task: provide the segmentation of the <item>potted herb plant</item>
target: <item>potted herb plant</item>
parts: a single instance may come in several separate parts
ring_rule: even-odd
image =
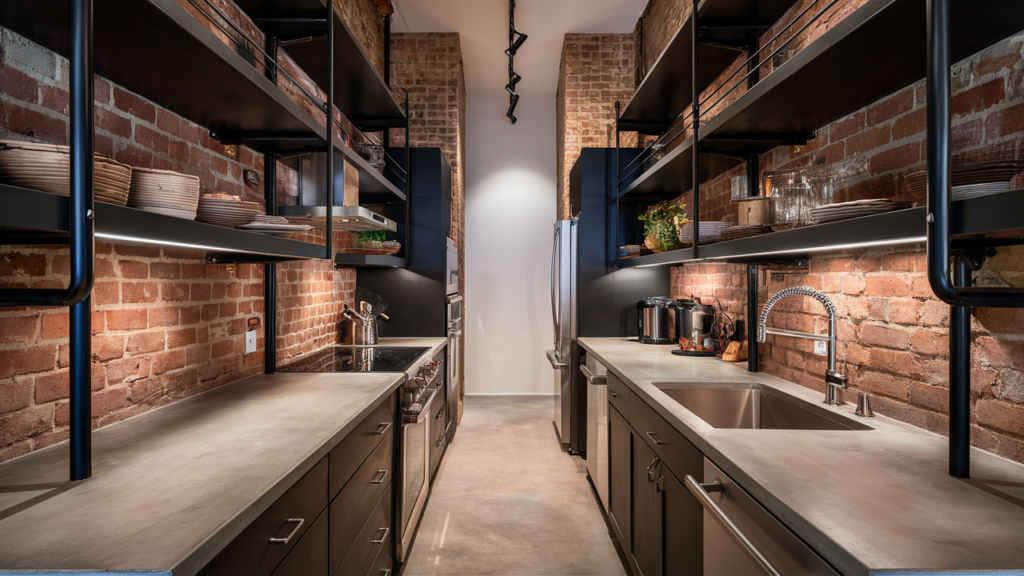
[[[655,253],[669,251],[679,247],[678,234],[680,228],[689,222],[686,211],[686,204],[679,201],[666,201],[650,207],[644,214],[639,216],[639,220],[644,223],[645,245]]]

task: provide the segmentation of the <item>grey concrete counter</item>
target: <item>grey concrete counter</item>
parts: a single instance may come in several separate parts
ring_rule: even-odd
[[[346,374],[281,373],[247,378],[93,432],[93,478],[79,483],[68,483],[68,448],[65,442],[0,465],[0,571],[152,571],[160,574],[193,575],[323,457],[383,399],[405,380],[400,373]]]
[[[948,442],[945,438],[882,416],[866,419],[853,417],[854,406],[827,407],[822,404],[823,394],[769,375],[748,373],[744,366],[731,365],[712,358],[688,358],[671,355],[671,347],[645,345],[619,338],[581,338],[579,343],[731,477],[845,575],[908,571],[916,572],[1024,570],[1024,466],[973,448],[972,453],[972,480],[950,478],[947,471]],[[654,383],[706,384],[712,383],[760,383],[871,426],[872,430],[824,431],[714,429],[667,395]]]

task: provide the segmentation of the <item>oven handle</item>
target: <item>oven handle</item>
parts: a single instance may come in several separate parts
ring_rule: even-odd
[[[422,402],[424,408],[417,416],[415,423],[406,423],[405,425],[421,424],[425,421],[429,414],[427,409],[432,402],[439,391],[439,388],[433,388],[428,398]]]

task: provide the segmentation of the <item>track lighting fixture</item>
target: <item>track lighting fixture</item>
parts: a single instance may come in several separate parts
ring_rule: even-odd
[[[527,34],[520,33],[513,29],[511,35],[514,36],[518,35],[518,37],[505,52],[507,56],[515,56],[518,50],[522,45],[528,37]]]
[[[519,99],[519,95],[513,93],[510,98],[510,105],[506,114],[513,124],[518,120],[514,115],[514,111]]]
[[[514,116],[514,112],[520,96],[515,92],[516,86],[523,78],[513,70],[514,62],[514,57],[519,49],[527,39],[527,34],[518,32],[515,27],[514,18],[514,14],[515,4],[514,0],[509,0],[509,46],[505,52],[509,59],[508,69],[509,81],[504,88],[510,93],[510,103],[506,115],[514,125],[518,119]]]

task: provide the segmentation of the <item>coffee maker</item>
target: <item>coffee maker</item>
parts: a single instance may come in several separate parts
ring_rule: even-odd
[[[705,339],[712,336],[716,314],[713,305],[704,305],[692,299],[681,299],[676,301],[675,332],[681,338],[688,338],[696,344],[703,344]]]
[[[673,344],[677,342],[677,325],[676,301],[666,297],[648,297],[636,303],[638,324],[637,331],[639,342],[649,344]]]

